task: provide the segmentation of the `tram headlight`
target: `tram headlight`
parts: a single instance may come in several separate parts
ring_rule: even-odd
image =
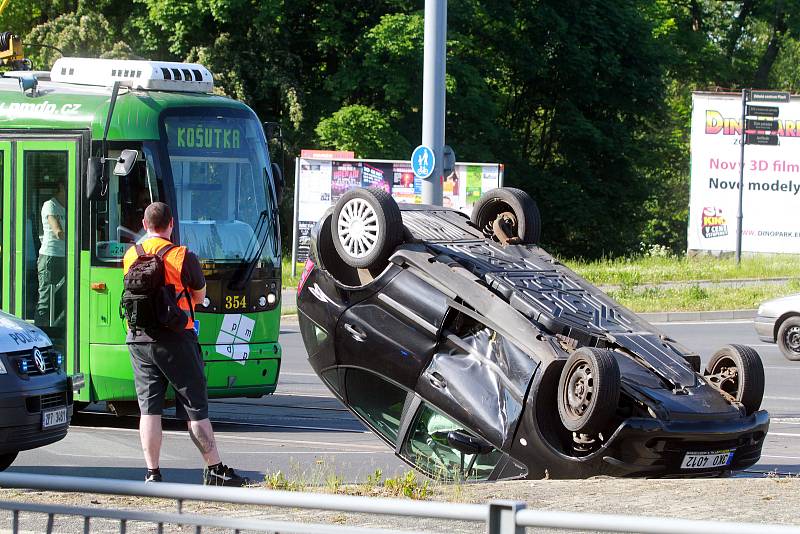
[[[211,303],[210,299],[207,297],[205,297],[202,302],[202,305],[207,308],[210,307]]]
[[[267,296],[267,301],[269,305],[272,305],[276,303],[277,299],[277,297],[275,293],[269,293]]]
[[[258,302],[259,307],[265,307],[267,303],[267,300],[265,296],[260,296]]]

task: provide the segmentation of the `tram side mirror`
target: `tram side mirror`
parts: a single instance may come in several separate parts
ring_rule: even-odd
[[[123,150],[118,158],[113,172],[117,176],[128,176],[131,172],[136,162],[138,155],[138,151],[130,149]]]
[[[103,173],[104,164],[102,162],[102,158],[98,157],[90,157],[87,164],[86,189],[86,198],[89,200],[101,200],[105,194],[103,183],[105,180]]]
[[[275,184],[275,188],[277,196],[277,203],[280,204],[282,200],[283,192],[285,184],[282,170],[278,164],[273,162],[272,165],[272,173]]]

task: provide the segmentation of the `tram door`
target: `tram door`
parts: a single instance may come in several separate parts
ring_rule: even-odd
[[[11,174],[11,163],[12,159],[11,148],[11,143],[7,141],[0,141],[0,266],[2,266],[2,271],[0,274],[0,301],[3,310],[9,310],[9,298],[6,290],[9,286],[10,266],[9,268],[10,261],[13,256],[12,252],[12,248],[7,248],[7,244],[10,240],[9,234],[10,230],[9,220],[13,218],[7,215],[11,213],[10,202],[10,195],[7,194],[6,189],[13,181]]]
[[[70,140],[37,141],[16,141],[14,164],[15,174],[12,193],[14,203],[13,238],[14,261],[10,267],[13,290],[10,309],[17,315],[39,327],[49,335],[56,347],[66,354],[73,354],[76,328],[76,249],[75,198],[77,166],[77,142]],[[12,221],[3,220],[5,226]]]

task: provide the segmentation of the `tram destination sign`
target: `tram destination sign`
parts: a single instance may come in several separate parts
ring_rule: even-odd
[[[778,146],[778,135],[752,134],[745,134],[745,144],[750,145],[773,146]]]
[[[779,108],[772,106],[761,106],[747,105],[746,113],[748,116],[767,117],[779,117]]]
[[[767,131],[777,131],[779,128],[779,124],[777,120],[772,120],[746,119],[746,130]]]
[[[750,91],[748,100],[752,102],[775,102],[786,103],[790,102],[790,93],[788,92],[754,90]]]

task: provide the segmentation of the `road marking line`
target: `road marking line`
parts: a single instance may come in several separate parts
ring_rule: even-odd
[[[774,418],[776,419],[771,419],[771,423],[780,424],[800,424],[800,418]]]
[[[800,460],[800,457],[796,456],[787,456],[773,455],[763,454],[762,453],[761,458],[774,458],[787,459]]]
[[[800,434],[790,433],[784,433],[770,432],[766,435],[770,436],[774,436],[793,437],[800,437]]]
[[[800,401],[800,397],[775,396],[764,396],[763,399],[770,400],[776,400],[795,401]]]
[[[279,372],[280,376],[301,376],[316,377],[318,376],[314,373],[310,373],[290,372]]]
[[[774,369],[781,370],[785,371],[790,370],[796,371],[800,370],[800,367],[779,366],[764,366],[764,369]]]
[[[243,454],[271,455],[280,454],[300,454],[304,455],[311,454],[318,455],[336,455],[357,454],[364,451],[276,451],[272,450],[266,451],[225,451],[225,454],[232,454],[230,455]],[[371,452],[374,454],[381,454],[379,453],[394,455],[394,451],[386,449],[384,450],[377,450]]]
[[[286,439],[264,438],[230,435],[224,432],[214,432],[218,440],[245,441],[268,443],[307,445],[329,446],[341,449],[343,447],[363,449],[366,452],[384,450],[378,446],[348,442],[341,442],[337,443],[333,442],[315,441]],[[132,433],[139,433],[138,429],[134,429],[103,427],[93,427],[93,430],[105,430],[117,432],[122,431]],[[188,437],[188,431],[176,431],[166,430],[162,432],[165,435]],[[75,431],[79,432],[92,433],[80,428],[70,428],[71,432]],[[372,434],[367,431],[362,434]]]
[[[677,325],[707,325],[712,324],[716,325],[723,324],[739,324],[752,323],[752,320],[708,320],[704,321],[691,321],[659,322],[651,322],[650,324],[662,326]]]
[[[777,348],[777,345],[773,343],[771,344],[763,343],[765,344],[747,344],[751,347],[758,348]]]

